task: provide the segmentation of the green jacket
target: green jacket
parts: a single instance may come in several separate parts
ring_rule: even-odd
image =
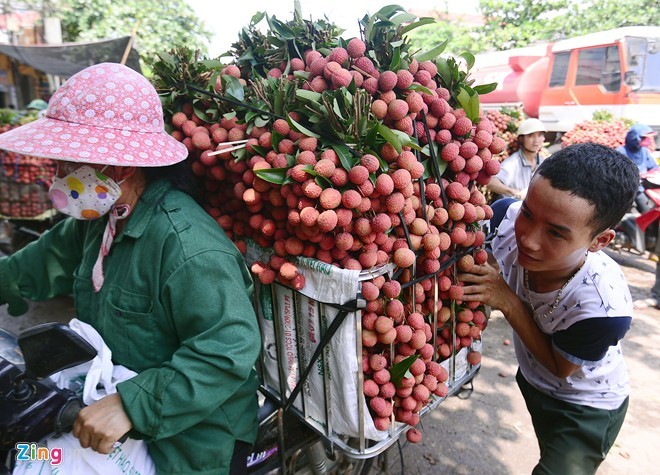
[[[0,260],[0,303],[9,302],[15,313],[22,299],[43,300],[64,294],[73,294],[77,317],[97,329],[113,353],[113,361],[134,370],[139,375],[118,385],[118,393],[138,435],[147,441],[159,474],[228,473],[235,439],[252,443],[256,436],[257,392],[258,384],[254,367],[260,348],[259,328],[251,302],[252,280],[240,254],[215,221],[186,194],[172,189],[167,182],[155,182],[145,191],[104,261],[105,279],[102,289],[96,294],[92,286],[91,275],[107,218],[93,222],[68,219],[60,222],[38,240],[11,256]]]

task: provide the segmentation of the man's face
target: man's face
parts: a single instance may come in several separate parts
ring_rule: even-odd
[[[544,132],[535,132],[533,133],[522,136],[522,140],[521,140],[523,148],[528,151],[534,153],[538,153],[543,146],[545,139]]]
[[[537,175],[531,182],[525,199],[515,222],[515,232],[518,249],[518,259],[521,266],[532,272],[543,272],[554,273],[569,272],[580,263],[588,248],[592,250],[601,235],[591,238],[593,229],[589,223],[594,211],[594,206],[584,199],[552,187],[548,179]]]

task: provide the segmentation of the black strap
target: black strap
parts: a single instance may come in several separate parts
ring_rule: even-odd
[[[319,343],[308,365],[303,372],[300,378],[284,405],[284,412],[290,408],[301,391],[311,371],[315,366],[315,364],[322,352],[345,319],[349,312],[353,312],[358,310],[358,300],[354,299],[342,305],[325,304],[341,309],[324,334]]]

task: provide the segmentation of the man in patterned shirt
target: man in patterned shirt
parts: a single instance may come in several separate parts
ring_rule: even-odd
[[[620,342],[630,326],[633,308],[631,295],[620,267],[602,251],[615,235],[613,228],[632,205],[638,184],[638,172],[634,165],[612,149],[591,143],[573,145],[561,150],[541,164],[533,178],[524,201],[515,201],[504,211],[494,204],[494,215],[502,218],[501,223],[490,223],[499,230],[491,245],[492,261],[460,276],[465,285],[464,301],[480,301],[502,311],[514,332],[514,343],[519,366],[517,380],[531,416],[540,448],[540,459],[532,474],[594,474],[612,445],[622,425],[628,405],[629,382]]]

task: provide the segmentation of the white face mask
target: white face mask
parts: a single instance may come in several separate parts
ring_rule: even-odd
[[[105,168],[99,171],[88,165],[83,165],[62,178],[55,176],[49,191],[49,197],[57,210],[79,220],[95,220],[108,213],[122,194],[119,184],[102,173]]]

